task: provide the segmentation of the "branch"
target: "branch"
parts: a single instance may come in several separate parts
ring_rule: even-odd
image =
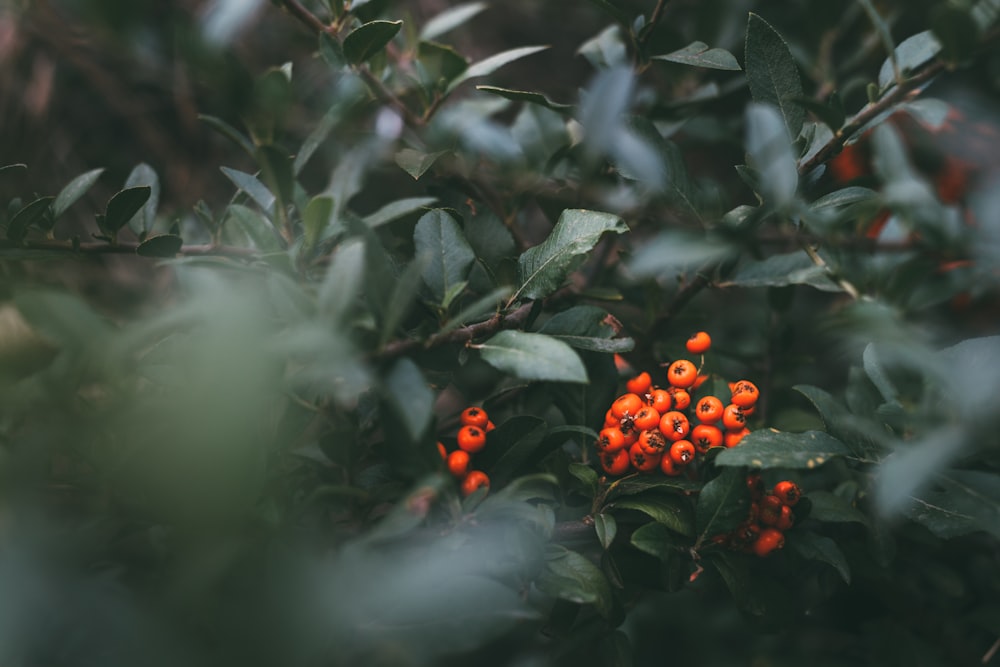
[[[325,24],[314,14],[298,2],[298,0],[281,0],[280,4],[287,12],[310,28],[313,32],[321,33],[334,34],[336,30],[333,26],[329,26]]]
[[[25,241],[20,243],[5,239],[0,239],[0,257],[6,254],[15,254],[19,251],[26,252],[47,252],[57,254],[101,255],[110,254],[136,254],[140,243],[136,242],[119,242],[113,245],[105,242],[90,242],[74,244],[68,241],[50,240]],[[242,247],[203,244],[199,245],[182,245],[178,254],[184,256],[219,256],[245,259],[257,257],[260,253],[256,249]]]

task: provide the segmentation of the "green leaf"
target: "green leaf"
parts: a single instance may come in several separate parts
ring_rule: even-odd
[[[631,25],[631,20],[628,14],[617,6],[610,0],[589,0],[590,3],[596,6],[606,13],[610,17],[622,25],[627,26]]]
[[[489,75],[506,65],[517,60],[539,52],[548,49],[548,46],[530,46],[515,48],[495,54],[471,65],[450,83],[447,90],[450,92],[462,83],[470,79]]]
[[[613,605],[613,595],[610,583],[600,569],[580,554],[553,544],[548,547],[545,568],[535,582],[540,591],[551,596],[579,604],[592,604],[603,617],[610,616]]]
[[[752,261],[743,265],[727,280],[719,284],[719,287],[778,287],[792,285],[806,285],[822,291],[838,292],[843,290],[829,275],[823,267],[816,266],[803,251],[795,251],[790,253],[773,255],[761,261]]]
[[[898,403],[898,393],[879,357],[877,348],[875,343],[869,343],[864,349],[862,357],[864,371],[871,382],[879,392],[886,403]]]
[[[221,119],[210,115],[202,114],[198,114],[198,119],[224,136],[246,152],[249,156],[253,156],[255,152],[253,144],[247,136]]]
[[[594,516],[594,523],[595,531],[602,546],[605,550],[609,549],[617,533],[617,523],[613,515],[609,513],[599,513]]]
[[[274,194],[259,180],[253,175],[223,166],[219,168],[225,176],[239,189],[248,195],[261,209],[269,214],[272,212],[275,199]]]
[[[496,95],[512,101],[523,102],[538,105],[559,112],[565,111],[572,108],[574,105],[559,103],[553,101],[543,94],[538,92],[517,90],[486,85],[477,85],[475,89],[485,92]]]
[[[15,242],[19,242],[24,239],[30,226],[37,223],[42,220],[54,199],[51,195],[37,199],[29,203],[18,210],[11,219],[8,225],[6,233],[7,238]]]
[[[333,254],[325,276],[318,292],[318,310],[331,321],[342,327],[347,323],[340,322],[350,306],[357,298],[362,286],[365,273],[365,241],[359,238],[351,238],[339,244]]]
[[[622,478],[612,483],[607,492],[606,500],[611,501],[617,498],[641,494],[649,491],[660,492],[683,492],[698,491],[704,486],[701,482],[690,480],[682,476],[678,477],[644,476],[631,476]]]
[[[443,334],[470,323],[481,321],[497,313],[505,302],[512,294],[512,288],[504,286],[495,289],[477,299],[463,308],[456,314],[449,316],[448,321],[439,329],[439,334]]]
[[[138,255],[148,257],[171,258],[180,253],[183,246],[183,239],[179,236],[171,234],[166,234],[149,237],[137,247],[136,252]]]
[[[686,540],[679,539],[676,533],[672,532],[667,526],[659,522],[654,521],[645,524],[634,531],[631,536],[630,543],[642,552],[665,561],[672,554],[689,545]]]
[[[360,26],[345,37],[343,41],[343,51],[346,58],[352,65],[360,65],[380,52],[396,35],[402,27],[402,21],[375,20],[364,24]]]
[[[900,445],[893,455],[887,457],[880,467],[875,492],[875,501],[880,513],[890,517],[910,506],[913,497],[930,484],[940,470],[945,469],[968,444],[969,435],[960,425],[952,424],[934,430],[920,438]]]
[[[381,226],[399,219],[417,211],[428,207],[436,201],[436,197],[413,197],[397,200],[386,204],[374,212],[364,217],[365,224],[372,228]]]
[[[850,567],[843,553],[834,541],[827,537],[821,536],[809,531],[803,531],[793,530],[786,535],[786,547],[808,560],[819,561],[830,565],[838,572],[845,583],[850,584],[851,580]]]
[[[369,304],[381,308],[382,323],[379,344],[384,345],[391,340],[408,314],[413,304],[416,300],[422,284],[420,277],[424,271],[426,262],[418,257],[408,265],[398,277],[391,282],[392,288],[384,305],[378,304]],[[378,264],[369,260],[369,276]]]
[[[695,520],[700,541],[718,534],[729,531],[747,519],[750,509],[750,497],[746,482],[746,473],[740,469],[724,469],[713,479],[706,483],[698,497],[695,513]],[[739,449],[742,445],[734,449]]]
[[[571,272],[584,260],[586,255],[597,243],[605,232],[625,233],[629,229],[619,216],[607,213],[577,209],[568,209],[563,212],[546,241],[524,252],[519,259],[519,275],[521,284],[514,298],[538,299],[547,296],[562,286]]]
[[[419,34],[420,40],[432,40],[462,25],[487,8],[487,4],[483,2],[470,2],[456,5],[441,12],[426,22]]]
[[[880,431],[878,425],[871,421],[851,414],[829,394],[821,389],[806,385],[797,385],[792,388],[804,395],[816,408],[829,434],[850,448],[852,456],[860,458],[878,457],[880,452],[884,449],[886,437],[884,431]]]
[[[287,203],[292,201],[295,180],[291,156],[285,151],[274,145],[259,146],[255,156],[261,168],[260,175],[270,192],[277,194],[282,203]]]
[[[450,151],[440,151],[427,154],[413,149],[401,149],[395,156],[395,162],[399,166],[412,177],[417,180],[442,156]]]
[[[150,198],[152,191],[151,186],[139,186],[124,189],[113,196],[108,202],[104,220],[104,228],[114,233],[126,225],[129,221],[144,205]]]
[[[791,97],[789,100],[800,106],[807,111],[812,112],[820,122],[824,124],[834,133],[843,126],[846,120],[846,113],[839,101],[839,97],[833,96],[832,102],[828,103],[806,96]]]
[[[622,28],[617,25],[609,25],[597,35],[583,43],[577,50],[577,54],[585,57],[592,66],[599,70],[604,70],[619,67],[623,67],[629,65],[628,50],[626,46]],[[629,25],[626,20],[625,25]]]
[[[765,203],[779,208],[787,206],[794,198],[798,187],[798,172],[796,159],[785,124],[775,107],[760,103],[751,103],[746,110],[746,149],[750,163],[756,170],[759,183],[758,189]]]
[[[855,186],[850,186],[829,193],[811,203],[809,207],[813,210],[820,211],[827,209],[851,206],[862,203],[866,203],[878,200],[878,193],[870,188]]]
[[[340,69],[344,67],[348,64],[341,45],[334,37],[325,32],[321,32],[319,36],[318,45],[319,54],[326,63],[333,68]]]
[[[739,466],[759,468],[815,468],[838,456],[850,456],[851,452],[842,442],[823,432],[811,431],[800,433],[781,432],[773,429],[760,429],[747,435],[738,446],[723,451],[715,458],[715,464],[721,466]]]
[[[413,442],[418,442],[431,422],[435,394],[430,388],[419,367],[410,359],[403,357],[395,362],[385,378],[384,389],[390,402],[393,406],[397,419],[402,422]]]
[[[255,210],[236,204],[228,206],[228,212],[243,231],[247,233],[257,248],[261,251],[267,253],[274,253],[281,252],[283,248],[280,236],[271,221]]]
[[[27,172],[27,165],[22,163],[17,163],[1,166],[0,167],[0,178],[5,178],[22,175]]]
[[[952,470],[934,477],[934,487],[917,494],[912,503],[904,512],[907,517],[923,525],[940,538],[948,539],[981,531],[1000,538],[1000,476],[991,472],[968,470]]]
[[[772,26],[756,14],[750,13],[746,36],[745,65],[747,80],[753,99],[758,102],[768,104],[779,110],[790,139],[796,138],[802,128],[805,111],[791,100],[804,95],[796,64],[787,44]]]
[[[293,174],[297,177],[319,147],[327,138],[339,119],[343,110],[336,106],[329,110],[317,124],[304,141],[293,162]],[[328,35],[323,35],[328,38]]]
[[[322,238],[323,234],[330,224],[334,203],[332,197],[320,195],[311,199],[307,205],[302,215],[305,247],[312,248]]]
[[[901,71],[904,75],[915,71],[938,55],[942,48],[941,44],[930,29],[916,34],[902,41],[895,49],[895,58]],[[894,73],[891,59],[886,59],[881,66],[878,77],[878,84],[880,89],[884,89],[894,83]]]
[[[687,271],[699,269],[705,265],[721,262],[735,253],[736,249],[729,242],[684,232],[671,230],[661,233],[644,243],[635,253],[627,265],[629,270],[636,278],[672,278]]]
[[[628,496],[615,500],[609,507],[618,510],[630,510],[642,512],[659,523],[683,535],[693,535],[694,529],[688,507],[684,499],[672,493],[650,491],[641,494]]]
[[[592,498],[597,492],[599,483],[597,474],[595,470],[589,466],[579,463],[573,462],[568,467],[568,472],[582,483],[588,490]]]
[[[485,361],[499,370],[521,379],[532,380],[583,383],[587,383],[587,375],[583,363],[574,351],[567,345],[546,335],[507,330],[495,335],[483,344],[475,346],[481,351],[482,357]]]
[[[859,523],[867,525],[868,521],[866,516],[848,501],[835,494],[825,491],[815,491],[808,494],[811,505],[809,517],[821,522],[836,523]]]
[[[52,213],[54,218],[58,218],[74,203],[90,190],[104,171],[103,167],[83,173],[76,177],[62,189],[56,197],[52,205]]]
[[[421,41],[418,46],[418,73],[426,89],[433,91],[442,91],[468,68],[468,61],[451,46],[429,41]]]
[[[150,186],[150,196],[143,206],[128,222],[130,228],[138,236],[148,233],[152,229],[155,222],[160,196],[160,182],[156,173],[147,163],[139,163],[130,173],[125,182],[127,188],[138,186]]]
[[[475,256],[464,235],[461,228],[452,216],[442,209],[434,209],[424,214],[418,221],[414,230],[415,256],[426,262],[422,275],[423,282],[430,288],[431,293],[437,304],[443,304],[448,294],[454,286],[466,280]]]
[[[738,71],[742,69],[736,59],[729,51],[719,48],[711,48],[706,44],[700,41],[696,41],[681,49],[664,55],[651,56],[653,60],[660,60],[713,69]]]

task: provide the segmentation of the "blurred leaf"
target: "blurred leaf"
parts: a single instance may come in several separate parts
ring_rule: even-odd
[[[935,430],[918,439],[901,444],[893,454],[887,457],[879,468],[874,496],[877,508],[882,515],[891,517],[907,509],[913,501],[913,497],[930,484],[935,476],[949,465],[967,444],[967,433],[960,425],[948,425]]]
[[[492,271],[496,271],[501,264],[515,257],[517,252],[514,239],[509,229],[499,218],[495,213],[487,209],[478,211],[477,215],[465,216],[465,226],[467,239],[474,250],[477,257],[486,262]]]
[[[592,604],[602,616],[607,617],[611,614],[613,603],[613,593],[609,582],[599,568],[580,554],[553,544],[547,548],[545,568],[535,582],[540,591],[548,595],[579,604]]]
[[[914,72],[920,67],[934,58],[941,51],[941,44],[931,31],[927,30],[916,34],[903,40],[895,49],[895,57],[901,72],[905,74]],[[884,89],[894,82],[894,73],[891,59],[886,59],[881,66],[878,77],[878,84],[880,89]]]
[[[748,84],[753,98],[756,102],[770,105],[779,110],[789,139],[794,140],[801,131],[805,114],[803,109],[791,100],[804,95],[797,67],[786,42],[774,28],[757,14],[750,13],[746,36],[745,66]]]
[[[592,4],[596,6],[606,13],[610,17],[619,23],[625,26],[630,25],[631,21],[630,17],[611,0],[587,0]]]
[[[587,383],[586,371],[579,357],[568,345],[545,335],[506,330],[495,335],[483,344],[475,346],[480,352],[485,361],[499,370],[521,379],[532,380]]]
[[[603,70],[598,73],[581,96],[579,119],[585,130],[584,142],[589,154],[593,156],[599,156],[611,153],[623,130],[623,121],[632,101],[635,84],[635,72],[629,67],[621,66]]]
[[[948,539],[981,531],[1000,538],[1000,477],[992,472],[969,470],[951,470],[933,477],[933,487],[918,493],[911,503],[903,510],[905,516],[923,525],[940,538]]]
[[[392,222],[405,216],[428,207],[436,201],[436,197],[412,197],[393,201],[384,205],[376,211],[364,217],[364,221],[369,227],[374,228]]]
[[[294,176],[291,156],[285,150],[273,145],[259,146],[255,155],[261,170],[260,174],[271,193],[277,194],[282,204],[287,204],[292,201],[295,180]]]
[[[548,166],[552,157],[570,145],[571,140],[564,117],[544,107],[532,104],[527,104],[522,106],[511,128],[511,134],[518,143],[525,156],[534,164],[544,169]]]
[[[995,371],[1000,363],[1000,335],[967,339],[936,353],[933,358],[936,374],[944,386],[943,392],[950,400],[951,407],[969,427],[981,423],[990,424],[997,413],[1000,400],[1000,378]]]
[[[730,52],[720,48],[711,48],[703,42],[696,41],[681,49],[664,55],[651,56],[651,59],[668,61],[683,64],[713,69],[737,71],[742,70],[736,59]]]
[[[485,92],[496,95],[512,101],[523,102],[541,106],[556,111],[565,111],[572,108],[573,105],[560,103],[552,101],[548,97],[541,93],[529,91],[516,90],[486,85],[477,85],[475,89]]]
[[[395,408],[396,418],[404,424],[413,442],[418,442],[430,424],[435,397],[420,369],[412,360],[404,357],[395,362],[385,378],[384,389],[390,402]]]
[[[821,197],[810,204],[810,208],[814,210],[821,210],[852,205],[877,200],[879,196],[877,192],[869,188],[857,186],[850,186],[848,187],[836,190]]]
[[[147,233],[152,229],[156,219],[156,215],[160,197],[160,182],[156,173],[147,163],[141,163],[132,170],[126,180],[125,187],[150,186],[150,196],[141,209],[128,222],[129,226],[137,236]]]
[[[786,538],[786,547],[808,560],[819,561],[830,565],[837,571],[846,584],[851,584],[851,574],[849,565],[843,553],[833,540],[809,531],[794,530],[789,532]]]
[[[702,488],[703,483],[688,479],[682,476],[674,477],[646,476],[628,476],[615,481],[608,489],[606,499],[609,501],[626,496],[632,496],[650,491],[659,492],[684,492],[697,491]]]
[[[804,395],[815,407],[823,421],[828,433],[849,448],[853,456],[860,458],[877,458],[884,446],[885,434],[880,435],[879,426],[871,421],[852,415],[828,393],[818,388],[806,385],[797,385],[792,388]]]
[[[423,282],[429,287],[432,295],[438,304],[443,304],[452,287],[464,282],[467,277],[475,256],[460,227],[453,217],[442,209],[434,209],[421,216],[414,230],[415,256],[422,258],[426,261],[422,275]]]
[[[451,82],[446,90],[450,92],[462,83],[470,79],[489,75],[506,65],[517,60],[550,48],[546,46],[529,46],[515,48],[498,53],[472,64],[460,75]]]
[[[776,631],[790,623],[798,611],[793,604],[794,595],[779,583],[760,572],[753,565],[757,560],[755,556],[723,551],[713,553],[705,558],[719,573],[741,611],[771,630]]]
[[[833,95],[833,103],[824,102],[808,96],[798,96],[789,98],[790,101],[800,106],[807,111],[812,112],[817,119],[828,127],[831,131],[835,132],[843,126],[846,120],[846,113],[838,97]]]
[[[731,530],[747,519],[750,509],[750,496],[747,488],[745,471],[737,468],[728,468],[723,470],[703,487],[698,497],[695,513],[695,520],[700,541]],[[741,448],[743,444],[729,451]]]
[[[668,279],[689,270],[697,269],[705,265],[720,262],[733,255],[736,249],[727,242],[707,238],[679,231],[668,231],[659,234],[638,248],[628,264],[629,271],[639,279],[662,277]]]
[[[425,272],[426,261],[418,256],[397,277],[393,275],[392,288],[384,305],[381,306],[381,335],[379,341],[380,346],[384,345],[391,340],[408,314],[419,293],[422,283],[420,276]],[[376,270],[375,265],[369,260],[369,272]],[[381,305],[368,301],[370,305],[377,307]]]
[[[138,255],[148,257],[171,258],[180,253],[183,246],[183,240],[180,236],[167,234],[149,237],[137,247],[136,252]]]
[[[978,0],[971,9],[970,13],[980,30],[984,32],[993,26],[1000,18],[1000,0]]]
[[[453,47],[435,42],[429,41],[421,41],[418,46],[418,54],[419,58],[417,62],[421,79],[426,87],[432,90],[441,91],[447,89],[448,85],[467,70],[469,64],[465,57],[458,53]]]
[[[402,149],[394,155],[396,163],[405,171],[416,180],[417,180],[442,156],[450,151],[440,151],[428,154],[412,149]]]
[[[746,148],[751,164],[757,171],[760,186],[759,190],[765,202],[779,208],[785,207],[794,199],[798,185],[798,175],[797,164],[790,140],[784,122],[776,109],[765,104],[751,103],[746,112]]]
[[[894,386],[880,360],[878,354],[878,349],[875,343],[871,343],[866,346],[862,357],[864,370],[869,379],[881,394],[884,400],[889,403],[894,403],[898,402],[898,392]]]
[[[23,176],[27,171],[27,165],[22,163],[15,163],[6,165],[0,166],[0,178],[8,178],[18,176]]]
[[[680,496],[670,493],[658,492],[654,490],[635,495],[631,495],[615,500],[608,506],[612,509],[621,510],[632,510],[642,512],[659,523],[683,535],[689,536],[694,533],[694,528],[687,504]]]
[[[333,254],[325,276],[318,292],[318,305],[319,311],[337,325],[343,327],[346,323],[342,321],[351,304],[357,299],[365,274],[365,242],[361,239],[351,238],[339,244]]]
[[[662,523],[654,521],[642,525],[631,534],[630,543],[636,548],[645,553],[665,561],[672,554],[689,546],[686,540],[679,539],[676,533],[672,532],[667,526]]]
[[[304,141],[293,162],[293,174],[297,177],[320,145],[326,140],[340,118],[342,110],[335,106],[329,110],[317,124]],[[330,36],[324,34],[326,38]]]
[[[804,252],[796,251],[789,253],[773,255],[761,261],[752,261],[741,266],[726,281],[719,283],[719,287],[776,287],[800,284],[809,286],[822,291],[837,292],[843,291],[823,267],[816,266]]]
[[[113,233],[125,226],[134,215],[144,206],[151,196],[153,189],[149,186],[140,186],[123,189],[113,196],[108,202],[104,220],[104,227]]]
[[[714,461],[718,466],[746,466],[756,468],[807,468],[811,469],[819,466],[838,456],[850,456],[851,452],[842,442],[823,432],[811,431],[800,433],[779,432],[773,429],[759,429],[748,434],[739,445],[721,452]]]
[[[302,222],[304,234],[304,243],[307,248],[312,248],[322,237],[324,232],[329,226],[333,210],[334,203],[331,197],[320,195],[310,199],[302,215]]]
[[[577,50],[577,54],[585,57],[592,66],[599,70],[621,67],[628,65],[628,53],[621,27],[617,25],[609,25],[596,36],[584,42]]]
[[[253,144],[247,136],[221,119],[207,114],[198,114],[198,119],[211,127],[231,141],[246,152],[248,156],[253,156],[255,152]]]
[[[381,51],[396,35],[402,27],[402,21],[396,21],[377,20],[363,24],[346,36],[343,41],[343,51],[346,58],[352,65],[360,65]]]
[[[811,504],[810,518],[821,522],[836,523],[850,522],[868,525],[868,518],[848,501],[835,494],[825,491],[814,491],[807,494]]]
[[[568,472],[582,483],[588,490],[592,496],[596,494],[598,487],[598,477],[596,472],[589,466],[579,463],[569,463]]]
[[[571,272],[576,269],[605,232],[625,233],[628,228],[620,217],[612,214],[578,209],[568,209],[563,212],[549,236],[543,243],[524,252],[519,259],[519,275],[521,284],[514,298],[538,299],[547,296],[562,286]]]
[[[260,181],[254,176],[250,174],[226,167],[220,167],[220,169],[227,178],[239,189],[246,193],[263,211],[269,215],[273,212],[273,207],[275,200],[274,194]]]
[[[617,533],[617,523],[613,515],[608,513],[599,513],[594,516],[594,521],[595,531],[602,546],[605,550],[609,549]]]
[[[58,218],[71,206],[90,190],[104,171],[103,167],[83,173],[76,177],[62,189],[56,197],[52,205],[52,213],[54,218]]]
[[[456,5],[448,8],[433,17],[425,23],[419,34],[420,40],[432,40],[462,25],[487,8],[487,4],[483,2],[470,2]]]
[[[21,242],[26,235],[29,228],[43,219],[55,198],[48,196],[39,198],[22,207],[13,216],[8,224],[6,234],[7,238],[15,242]]]
[[[14,304],[31,327],[50,342],[62,347],[79,349],[97,345],[109,339],[113,331],[110,325],[87,304],[79,298],[68,293],[49,290],[31,289],[24,289],[13,292]]]
[[[267,253],[277,253],[282,251],[282,242],[278,233],[271,222],[257,211],[237,204],[229,205],[227,210],[234,220],[238,223],[240,228],[248,234],[257,248],[261,251]]]

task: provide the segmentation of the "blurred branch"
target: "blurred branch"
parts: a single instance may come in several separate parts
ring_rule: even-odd
[[[2,239],[0,243],[0,256],[16,254],[18,252],[50,252],[54,254],[72,254],[93,255],[116,254],[135,254],[141,244],[137,242],[119,242],[115,244],[100,242],[74,243],[69,241],[45,240],[18,242]],[[206,244],[199,245],[182,245],[178,254],[184,256],[213,256],[243,258],[259,257],[259,251],[252,248]]]
[[[280,4],[287,12],[314,31],[318,33],[324,32],[332,35],[336,33],[336,26],[324,24],[318,17],[306,8],[297,0],[280,0]]]

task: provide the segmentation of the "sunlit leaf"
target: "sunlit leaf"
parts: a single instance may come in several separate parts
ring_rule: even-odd
[[[377,54],[392,40],[402,27],[402,21],[396,21],[377,20],[363,24],[346,36],[343,41],[343,52],[349,62],[356,65],[363,63]]]
[[[713,69],[737,71],[742,70],[736,59],[730,52],[720,48],[711,48],[703,42],[696,41],[681,49],[664,55],[651,56],[655,60],[661,60],[695,66]]]
[[[509,330],[498,333],[477,347],[485,361],[499,370],[521,379],[581,383],[587,382],[586,370],[577,354],[568,345],[549,336]]]
[[[65,211],[90,190],[104,171],[103,167],[83,173],[76,177],[62,189],[56,197],[52,205],[52,213],[54,218],[60,217]]]
[[[759,429],[748,434],[737,446],[721,452],[715,460],[716,465],[725,466],[745,466],[757,468],[815,468],[828,462],[836,456],[850,456],[850,450],[842,443],[824,432],[812,431],[801,433],[780,432],[773,429]]]

